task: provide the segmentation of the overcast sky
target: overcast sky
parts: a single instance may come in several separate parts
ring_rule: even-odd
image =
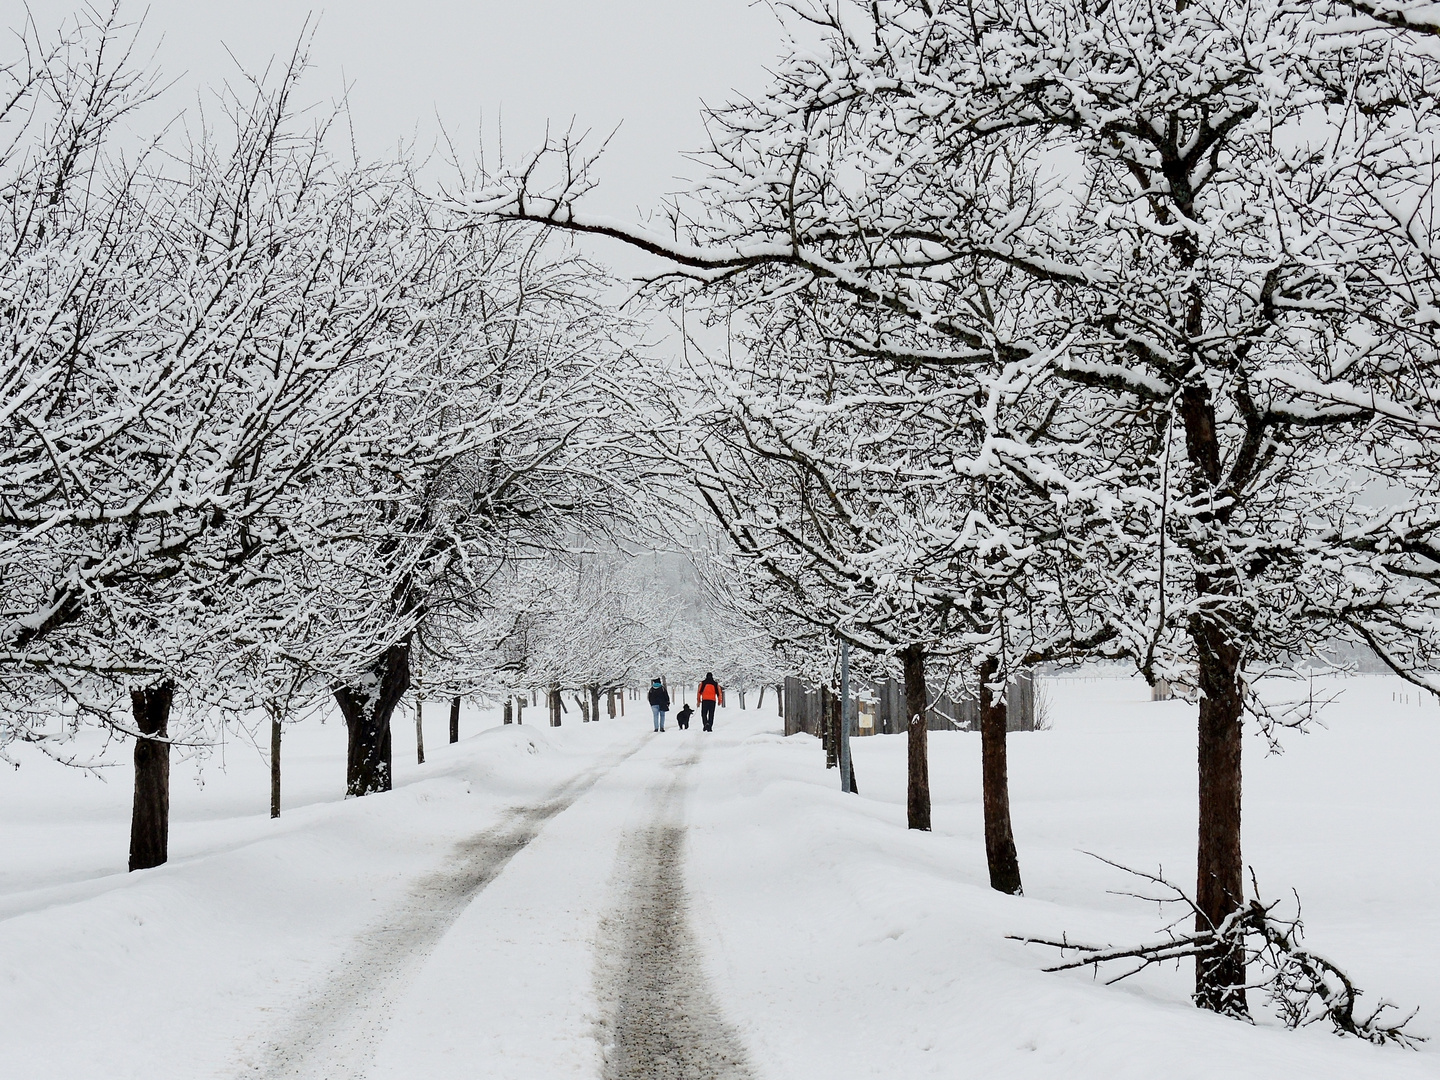
[[[236,67],[226,49],[255,71],[274,55],[288,56],[310,15],[319,20],[305,89],[317,102],[337,98],[347,83],[361,151],[376,155],[415,134],[429,148],[438,129],[437,116],[468,153],[478,146],[482,122],[488,149],[495,149],[500,116],[508,157],[540,144],[546,122],[604,134],[620,124],[601,171],[602,187],[589,205],[596,211],[633,218],[637,207],[652,207],[687,168],[680,152],[701,145],[700,101],[720,103],[735,89],[755,91],[763,84],[764,70],[783,45],[771,11],[746,0],[332,0],[323,7],[296,0],[126,0],[121,10],[132,19],[144,18],[143,40],[167,78],[180,80],[166,105],[181,109],[199,87],[233,77]],[[53,29],[79,6],[79,0],[0,0],[10,27],[20,24],[27,6],[43,31]]]

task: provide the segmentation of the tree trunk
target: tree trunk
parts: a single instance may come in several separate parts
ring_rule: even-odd
[[[423,699],[417,698],[415,702],[415,718],[417,749],[417,764],[425,764],[423,737]]]
[[[461,704],[461,699],[458,695],[451,699],[449,735],[449,742],[452,744],[459,742],[459,728]]]
[[[549,691],[550,726],[555,727],[561,726],[561,715],[563,704],[561,697],[561,691],[558,686],[552,686]]]
[[[516,709],[515,712],[515,722],[517,726],[523,726],[523,711],[526,705],[525,694],[520,694],[515,700]]]
[[[611,687],[606,689],[607,707],[607,716],[612,720],[616,718],[616,693],[614,688]]]
[[[333,692],[347,725],[348,735],[347,773],[347,797],[358,797],[392,788],[392,751],[391,720],[394,710],[410,684],[408,642],[390,647],[376,659],[367,675],[357,686],[339,686]]]
[[[514,721],[514,701],[507,697],[503,707],[503,725],[511,725]]]
[[[1187,626],[1196,650],[1200,699],[1198,738],[1199,817],[1197,847],[1197,929],[1216,927],[1244,904],[1244,870],[1241,844],[1242,704],[1239,648],[1234,644],[1232,627],[1243,626],[1246,617],[1235,567],[1218,541],[1209,537],[1208,528],[1223,528],[1228,510],[1223,506],[1196,516],[1196,525],[1206,530],[1195,545],[1195,594],[1201,600]],[[1207,384],[1199,380],[1186,385],[1180,403],[1191,470],[1190,488],[1197,499],[1212,496],[1224,482],[1215,411]],[[1195,1002],[1200,1007],[1235,1016],[1248,1016],[1243,950],[1222,948],[1196,957]],[[1198,332],[1200,303],[1196,297],[1190,317]]]
[[[140,737],[136,739],[134,751],[134,789],[129,860],[129,870],[133,871],[162,865],[168,860],[168,836],[170,749],[168,739],[168,719],[173,700],[174,684],[167,680],[154,686],[131,691],[132,711]]]
[[[1197,929],[1219,925],[1244,903],[1244,873],[1241,843],[1242,776],[1242,702],[1238,672],[1238,650],[1226,640],[1219,627],[1202,627],[1198,636],[1200,699],[1198,748],[1199,818],[1197,865]],[[1247,1016],[1244,953],[1238,950],[1218,950],[1196,957],[1195,1000],[1200,1007],[1231,1015]]]
[[[271,818],[278,818],[281,813],[281,754],[282,724],[278,715],[272,715],[271,722],[270,790],[271,797],[270,814]]]
[[[599,683],[593,683],[590,687],[590,702],[591,700],[590,714],[593,721],[598,722],[600,718],[600,702],[601,692]]]
[[[909,829],[931,830],[931,806],[928,770],[928,748],[926,715],[928,702],[925,681],[923,647],[913,643],[902,652],[907,717],[908,749],[907,816]]]
[[[1007,704],[996,700],[989,684],[998,671],[998,661],[988,657],[978,670],[980,719],[982,746],[982,782],[985,840],[990,882],[993,889],[1012,895],[1023,895],[1023,890],[1011,822],[1008,788],[1007,753]]]

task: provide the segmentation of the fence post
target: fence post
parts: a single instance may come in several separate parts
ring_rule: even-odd
[[[850,692],[849,645],[848,641],[841,639],[841,675],[839,733],[839,758],[842,792],[850,793],[853,789],[851,772],[850,721]]]
[[[836,715],[835,698],[827,684],[822,683],[818,692],[822,745],[825,752],[827,769],[839,766],[839,750],[838,741],[839,727]]]
[[[1007,714],[1007,731],[1035,731],[1034,672],[1029,670],[1017,672],[1007,688],[1006,700]]]

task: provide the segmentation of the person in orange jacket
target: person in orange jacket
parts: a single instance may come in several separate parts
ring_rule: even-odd
[[[702,727],[703,731],[712,731],[717,703],[723,696],[723,692],[716,682],[712,673],[707,672],[705,678],[700,684],[697,690],[697,702],[701,711]]]

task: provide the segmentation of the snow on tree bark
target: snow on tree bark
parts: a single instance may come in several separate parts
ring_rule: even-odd
[[[911,644],[902,652],[907,720],[907,826],[911,829],[927,831],[931,830],[931,806],[928,763],[928,735],[927,731],[928,693],[926,685],[924,651],[921,645]]]
[[[402,643],[388,647],[375,662],[364,678],[351,685],[334,687],[333,694],[347,725],[347,797],[356,797],[391,790],[393,770],[391,724],[393,712],[410,685],[409,646]]]
[[[1196,930],[1205,931],[1219,927],[1245,904],[1244,865],[1241,845],[1243,708],[1237,668],[1238,651],[1221,630],[1201,620],[1196,635],[1201,645],[1199,669],[1200,687],[1198,747],[1199,827],[1197,854]],[[1232,1015],[1248,1015],[1244,951],[1237,943],[1220,939],[1209,949],[1196,954],[1196,1001],[1201,1007]]]
[[[987,657],[977,673],[980,717],[982,770],[982,795],[986,854],[991,888],[1015,896],[1023,893],[1017,850],[1013,835],[1010,812],[1007,761],[1007,703],[995,697],[991,686],[1000,668],[997,660]]]

